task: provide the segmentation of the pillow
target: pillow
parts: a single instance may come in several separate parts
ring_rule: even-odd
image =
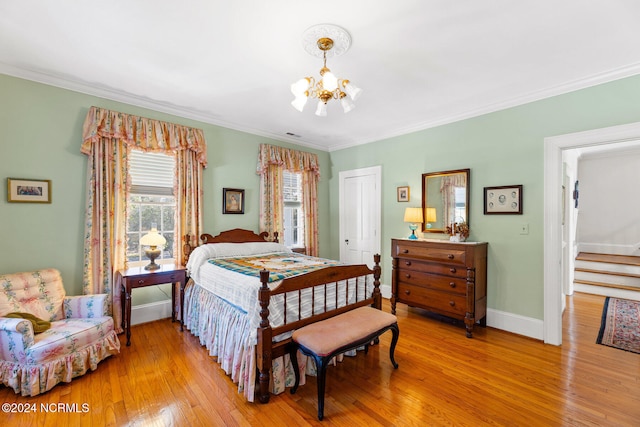
[[[51,322],[41,319],[29,313],[16,312],[12,312],[5,315],[2,317],[11,318],[19,318],[23,319],[28,320],[32,323],[34,334],[38,334],[43,332],[47,330],[51,327]]]
[[[272,253],[292,252],[292,251],[282,244],[273,242],[248,242],[244,243],[215,243],[198,246],[191,253],[186,268],[190,277],[199,283],[199,276],[198,271],[199,267],[209,259],[217,258],[262,255]]]

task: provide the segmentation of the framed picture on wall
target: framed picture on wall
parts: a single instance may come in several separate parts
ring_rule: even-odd
[[[244,194],[245,190],[241,189],[223,188],[223,214],[244,214]]]
[[[523,185],[509,185],[511,186],[488,187],[484,187],[484,214],[523,214],[522,207]]]
[[[51,180],[45,180],[23,179],[11,178],[7,178],[7,196],[8,202],[23,203],[51,203]]]
[[[409,202],[410,198],[410,187],[408,186],[400,186],[402,187],[397,187],[397,201],[400,202]]]

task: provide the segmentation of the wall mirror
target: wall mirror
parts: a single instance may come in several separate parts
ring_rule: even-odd
[[[470,169],[461,169],[449,171],[426,173],[422,175],[422,205],[424,221],[422,227],[422,232],[442,233],[446,232],[445,228],[453,223],[469,222]]]

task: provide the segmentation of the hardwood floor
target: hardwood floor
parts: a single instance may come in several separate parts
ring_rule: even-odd
[[[558,347],[491,328],[475,328],[473,340],[465,338],[464,328],[428,318],[421,310],[398,306],[400,338],[395,354],[400,369],[393,370],[388,355],[391,333],[382,336],[380,345],[328,369],[324,422],[317,421],[316,381],[313,377],[292,396],[288,391],[272,398],[269,404],[248,403],[194,336],[167,319],[133,327],[131,347],[122,346],[121,354],[103,361],[95,371],[34,398],[23,398],[0,385],[0,403],[35,403],[35,413],[0,413],[1,424],[15,426],[223,426],[323,425],[328,426],[480,426],[485,425],[530,426],[534,425],[629,426],[640,424],[640,355],[595,344],[599,329],[604,297],[577,293],[569,298],[564,320],[563,346]],[[59,411],[58,404],[77,404],[78,414]],[[388,300],[383,308],[389,312]]]

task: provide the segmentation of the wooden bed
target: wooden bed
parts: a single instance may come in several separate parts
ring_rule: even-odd
[[[272,363],[275,358],[286,355],[292,339],[290,337],[274,343],[273,338],[301,327],[367,305],[381,310],[380,275],[381,277],[380,255],[376,254],[374,258],[374,266],[372,270],[366,265],[335,265],[284,279],[276,288],[269,288],[269,271],[265,270],[260,271],[260,287],[258,293],[260,309],[260,322],[257,332],[256,354],[257,384],[256,393],[260,402],[267,403],[271,397],[269,387]],[[201,234],[202,245],[216,243],[267,242],[267,233],[256,234],[250,230],[234,229],[222,232],[215,237],[209,234]],[[310,292],[314,301],[318,293],[324,292],[324,306],[312,307],[310,317],[300,318],[299,311],[297,316],[286,316],[287,310],[296,309],[287,305],[288,295],[298,294],[298,311],[303,291]],[[352,301],[348,300],[353,297],[344,295],[344,305],[338,306],[339,281],[349,293],[349,286],[358,286],[359,277],[371,275],[373,279],[372,293],[364,292],[362,298],[357,297]],[[281,295],[280,300],[284,302],[285,310],[284,323],[277,326],[271,326],[269,318],[269,307],[272,296]],[[183,239],[185,246],[185,259],[194,250],[191,237],[187,235]],[[327,290],[334,285],[335,301],[334,307],[327,307]],[[181,293],[181,304],[184,304],[184,288]],[[193,280],[189,280],[188,286],[194,286]]]

